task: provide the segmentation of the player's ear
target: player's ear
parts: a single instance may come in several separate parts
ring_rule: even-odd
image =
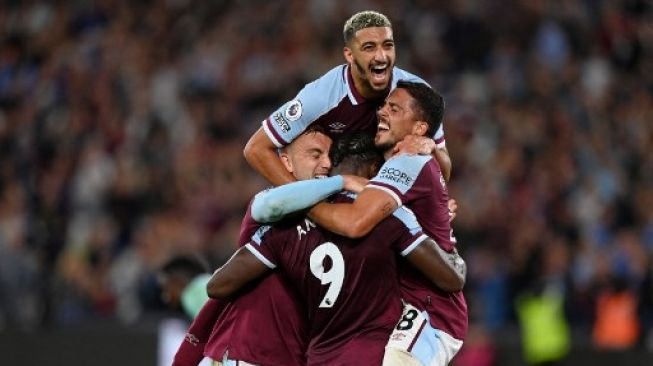
[[[344,57],[349,64],[352,64],[354,61],[353,55],[351,50],[349,47],[345,46],[343,49],[343,53]]]
[[[376,176],[380,168],[380,167],[379,163],[374,162],[368,166],[367,176],[363,176],[370,179]]]
[[[293,168],[292,163],[287,153],[282,152],[279,156],[282,163],[287,170],[291,173],[293,172]]]
[[[413,129],[412,134],[421,136],[425,136],[428,130],[429,124],[425,121],[416,121],[414,125],[413,124]]]

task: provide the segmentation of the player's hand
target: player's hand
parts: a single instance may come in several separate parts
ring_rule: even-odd
[[[435,141],[433,139],[423,136],[412,135],[408,135],[401,141],[396,144],[393,150],[393,155],[403,154],[414,155],[431,155],[436,147]]]
[[[457,203],[455,199],[449,199],[448,203],[449,215],[449,221],[452,222],[456,216],[456,212],[458,207]]]
[[[344,190],[349,191],[356,193],[360,193],[364,189],[367,184],[369,180],[365,178],[359,176],[351,175],[342,175],[344,181],[343,186],[344,184]]]

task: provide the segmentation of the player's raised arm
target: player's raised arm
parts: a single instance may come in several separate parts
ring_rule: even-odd
[[[282,149],[290,144],[298,137],[320,125],[315,121],[326,112],[336,107],[347,95],[346,84],[342,82],[344,66],[337,66],[316,80],[308,84],[291,100],[285,103],[273,112],[262,122],[262,126],[249,140],[244,149],[244,157],[251,166],[275,186],[291,182],[296,180],[284,167],[280,161],[277,149]]]
[[[375,225],[393,212],[399,205],[390,195],[382,191],[374,189],[364,189],[354,203],[342,203],[336,204],[320,203],[311,209],[309,216],[319,224],[329,230],[341,235],[353,238],[362,237],[371,231]],[[337,176],[324,179],[295,182],[260,193],[255,198],[252,204],[252,217],[259,222],[272,222],[277,221],[289,214],[312,206],[330,195],[348,187],[345,178],[355,178],[346,176]]]
[[[271,269],[259,259],[245,246],[238,249],[234,255],[221,267],[213,274],[207,285],[207,292],[210,297],[216,299],[223,299],[232,297],[239,290],[251,281],[261,276]]]
[[[434,150],[432,155],[440,166],[441,171],[444,177],[447,182],[450,180],[452,168],[452,162],[447,149],[445,145],[441,147],[438,147]]]
[[[254,197],[251,207],[252,216],[258,223],[269,223],[278,221],[288,215],[308,208],[323,200],[331,195],[340,191],[344,188],[344,179],[341,175],[317,180],[312,180],[298,181],[260,192]]]
[[[444,291],[453,292],[461,291],[464,287],[466,275],[466,263],[458,254],[455,250],[450,253],[444,251],[432,238],[427,238],[418,245],[409,253],[405,257],[408,261],[431,281],[431,282]]]
[[[276,186],[295,181],[296,180],[283,165],[280,159],[277,151],[277,147],[264,132],[263,128],[258,128],[260,129],[251,136],[244,149],[244,156],[247,161],[254,169],[271,183]]]
[[[366,188],[359,195],[353,203],[340,203],[336,204],[324,203],[320,203],[312,208],[309,212],[309,216],[321,226],[340,235],[352,238],[359,238],[369,233],[375,226],[399,207],[397,201],[384,191]]]
[[[366,178],[350,175],[339,175],[322,179],[313,179],[294,182],[260,192],[254,198],[252,202],[251,209],[253,219],[260,223],[271,223],[276,222],[291,214],[310,208],[328,197],[343,190],[357,193],[363,190],[368,179]]]

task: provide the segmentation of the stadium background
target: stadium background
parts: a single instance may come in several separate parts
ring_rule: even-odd
[[[343,61],[341,29],[345,19],[356,11],[373,8],[387,14],[394,23],[398,66],[422,76],[446,96],[445,132],[454,168],[449,190],[460,206],[454,227],[469,270],[466,292],[470,310],[470,335],[456,365],[524,365],[523,299],[563,299],[564,316],[554,337],[568,337],[570,350],[552,358],[566,364],[645,364],[653,358],[653,10],[647,0],[342,1],[211,1],[189,0],[115,1],[31,1],[0,2],[0,356],[2,364],[156,364],[157,328],[163,318],[181,316],[164,308],[154,273],[170,257],[188,252],[203,256],[214,268],[231,255],[245,206],[253,194],[267,185],[243,160],[242,147],[264,117],[311,80]],[[625,334],[618,345],[600,342],[599,319],[604,331]]]

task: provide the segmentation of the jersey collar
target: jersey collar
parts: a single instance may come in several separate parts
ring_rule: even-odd
[[[369,101],[361,95],[356,88],[355,85],[349,64],[346,64],[343,73],[344,73],[343,77],[345,81],[347,88],[348,96],[352,105],[356,105],[364,103]],[[388,87],[388,92],[392,88],[393,82],[393,75],[390,75],[390,81]]]

